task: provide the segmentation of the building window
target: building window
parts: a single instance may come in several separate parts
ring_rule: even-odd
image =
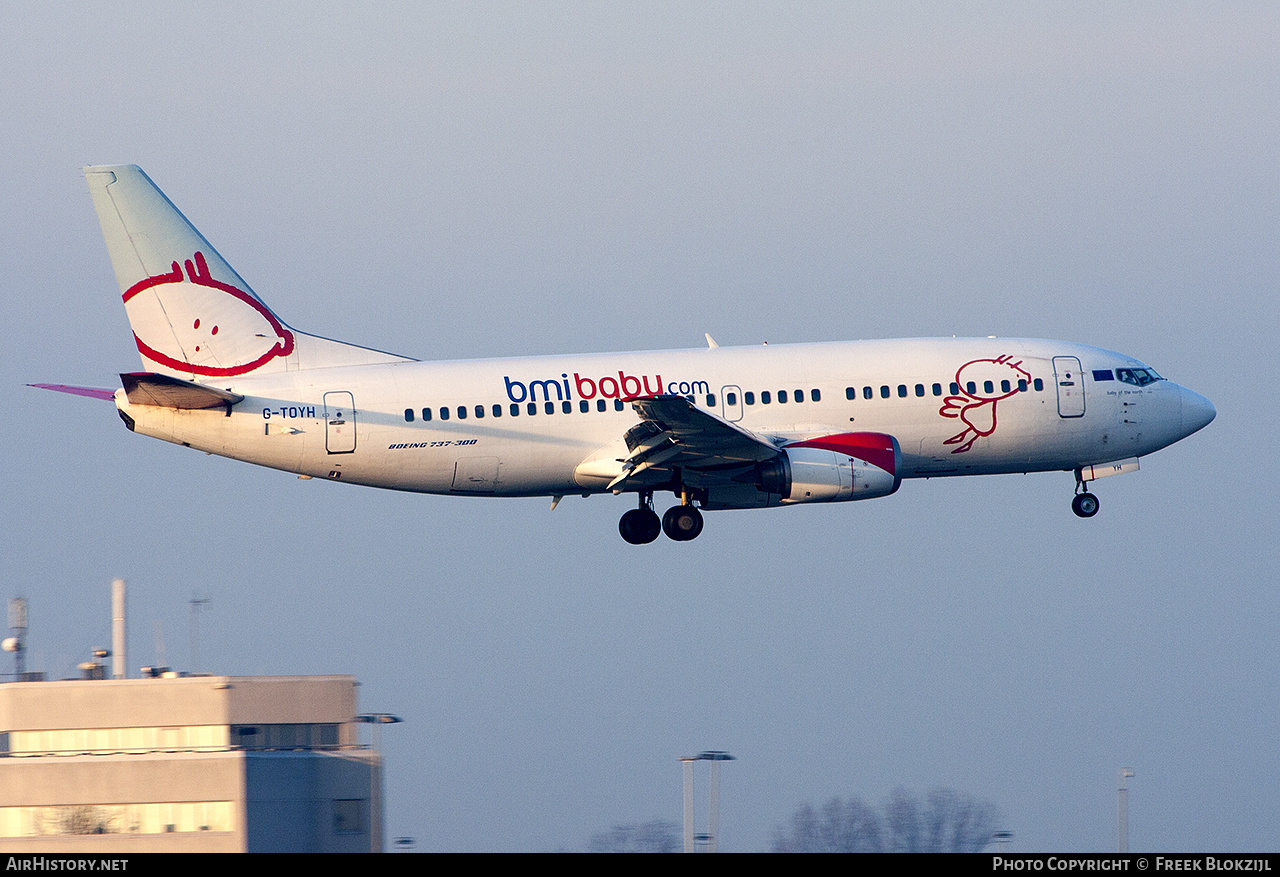
[[[332,801],[333,825],[334,833],[340,835],[358,835],[365,833],[365,812],[367,802],[363,799],[335,799]]]

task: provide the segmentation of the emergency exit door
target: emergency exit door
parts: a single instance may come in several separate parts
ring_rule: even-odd
[[[325,412],[326,434],[326,449],[329,454],[340,454],[353,453],[356,447],[356,414],[352,393],[345,391],[325,392],[323,399]]]

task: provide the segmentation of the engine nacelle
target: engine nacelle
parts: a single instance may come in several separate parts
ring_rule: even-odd
[[[780,496],[782,504],[857,500],[886,496],[896,491],[900,485],[901,453],[897,440],[889,435],[877,433],[845,433],[789,444],[774,460],[760,464],[758,488],[762,491]]]

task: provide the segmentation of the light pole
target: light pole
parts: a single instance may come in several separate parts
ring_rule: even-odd
[[[383,781],[382,760],[379,747],[380,737],[380,729],[382,725],[399,723],[403,721],[400,717],[386,713],[369,713],[355,716],[354,721],[372,726],[372,748],[375,756],[373,767],[375,775],[371,784],[371,839],[374,852],[383,852],[382,800],[383,796]]]
[[[1127,800],[1128,784],[1127,780],[1136,776],[1131,768],[1120,768],[1118,772],[1117,812],[1118,818],[1118,853],[1123,854],[1129,853],[1128,823],[1128,811]]]
[[[695,852],[695,840],[705,841],[704,852],[716,852],[718,845],[719,791],[719,772],[720,762],[736,760],[734,756],[722,751],[705,751],[696,756],[681,757],[684,776],[684,852]],[[708,821],[708,831],[706,835],[695,836],[693,824],[693,761],[711,761]]]

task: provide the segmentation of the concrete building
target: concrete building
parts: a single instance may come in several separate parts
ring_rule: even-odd
[[[199,677],[0,683],[0,847],[9,852],[82,853],[206,851],[381,852],[381,763],[378,753],[357,744],[355,678],[347,676],[284,677]]]

